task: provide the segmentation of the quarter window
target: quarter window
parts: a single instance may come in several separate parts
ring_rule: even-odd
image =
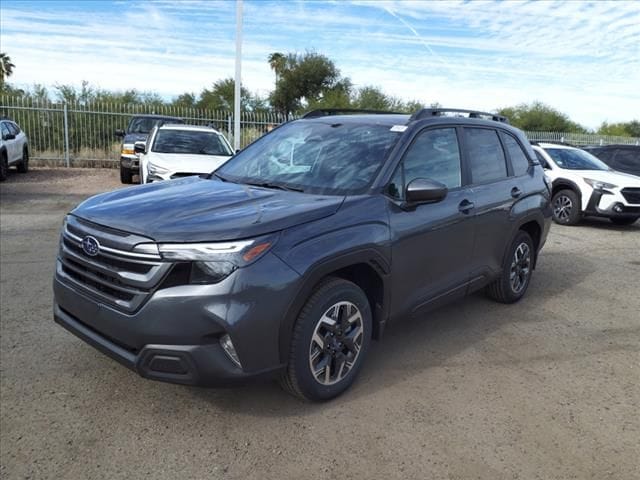
[[[528,171],[529,165],[528,158],[518,142],[510,134],[502,134],[502,138],[507,151],[508,151],[515,177],[516,176],[524,175]]]
[[[471,173],[472,183],[477,184],[499,180],[507,177],[507,171],[504,153],[496,131],[488,129],[472,128],[464,128],[465,145],[468,151]]]
[[[404,170],[404,179],[405,185],[417,178],[424,178],[434,180],[442,183],[450,189],[456,188],[461,186],[460,152],[455,128],[429,129],[418,135],[406,153],[402,163]]]

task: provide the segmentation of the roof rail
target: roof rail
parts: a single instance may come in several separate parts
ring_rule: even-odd
[[[578,148],[582,148],[577,145],[567,142],[563,140],[543,139],[538,139],[536,140],[530,140],[530,144],[533,145],[538,145],[541,143],[546,143],[560,145],[568,146]]]
[[[492,113],[465,109],[443,108],[423,108],[412,115],[409,121],[412,121],[427,118],[434,116],[441,116],[446,113],[468,114],[468,118],[487,118],[494,121],[505,123],[509,123],[508,119],[504,116]]]
[[[309,112],[302,116],[302,118],[313,118],[320,117],[343,114],[344,113],[351,113],[358,114],[356,113],[367,114],[403,114],[400,112],[385,111],[379,110],[363,109],[341,108],[329,108],[327,109],[317,109]]]

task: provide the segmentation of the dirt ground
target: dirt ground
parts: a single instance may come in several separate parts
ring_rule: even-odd
[[[501,306],[478,294],[419,319],[390,326],[381,342],[376,341],[360,378],[347,394],[327,404],[307,404],[290,397],[271,382],[232,389],[198,389],[143,380],[53,323],[51,283],[62,215],[92,193],[120,187],[117,170],[37,169],[24,176],[13,173],[0,187],[0,335],[0,476],[4,479],[218,479],[394,478],[423,479],[640,479],[640,223],[623,228],[595,220],[576,227],[553,227],[526,298],[517,305]]]

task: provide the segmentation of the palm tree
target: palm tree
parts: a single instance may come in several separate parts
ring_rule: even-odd
[[[5,77],[7,78],[12,75],[15,65],[11,62],[11,58],[5,53],[0,53],[0,84],[4,84]]]
[[[277,52],[273,52],[268,57],[268,61],[271,68],[275,74],[275,84],[277,88],[277,86],[279,79],[284,69],[286,62],[286,58],[284,54]]]

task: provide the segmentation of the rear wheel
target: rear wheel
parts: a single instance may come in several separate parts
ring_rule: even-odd
[[[20,173],[27,173],[29,169],[29,157],[27,148],[25,147],[23,151],[23,154],[22,159],[17,165],[17,171]]]
[[[131,170],[127,168],[121,166],[120,169],[120,177],[121,183],[125,184],[129,184],[133,183]]]
[[[529,234],[520,230],[511,244],[503,262],[501,276],[487,287],[487,294],[493,299],[502,303],[513,303],[521,299],[524,295],[529,285],[533,269],[535,254],[533,242]]]
[[[5,153],[4,155],[4,152],[0,158],[0,181],[5,181],[8,175],[8,161]]]
[[[556,193],[553,197],[552,201],[553,215],[553,219],[556,223],[564,225],[574,225],[578,223],[581,217],[580,206],[580,200],[577,194],[573,190],[565,189]]]
[[[300,314],[295,325],[291,343],[288,365],[281,379],[281,384],[285,390],[305,400],[320,401],[334,398],[346,390],[354,381],[363,363],[370,344],[372,328],[372,315],[367,297],[359,287],[351,282],[337,278],[330,278],[318,286],[305,305]]]
[[[636,216],[637,217],[624,217],[610,218],[610,221],[616,225],[620,225],[622,226],[626,225],[630,225],[637,221],[640,217]]]

